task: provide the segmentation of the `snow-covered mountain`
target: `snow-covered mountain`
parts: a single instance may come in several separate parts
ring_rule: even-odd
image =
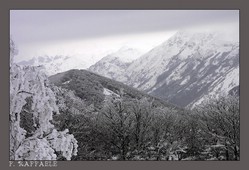
[[[109,78],[122,82],[125,77],[125,72],[128,67],[132,62],[134,60],[141,56],[142,54],[140,51],[132,48],[126,47],[122,47],[122,48],[117,51],[117,52],[110,54],[106,56],[96,63],[90,67],[89,68],[88,70],[90,71]]]
[[[89,56],[88,59],[84,58],[84,56],[62,56],[64,55],[50,56],[47,55],[43,56],[34,57],[31,59],[26,61],[22,61],[17,64],[22,65],[36,66],[43,65],[45,69],[44,69],[48,76],[53,75],[57,73],[63,72],[72,69],[85,69],[89,67],[94,61],[89,60]]]
[[[199,103],[207,97],[211,95],[217,95],[221,93],[227,93],[234,87],[239,85],[239,43],[225,40],[227,38],[222,36],[222,34],[217,32],[212,32],[196,33],[185,31],[181,31],[176,34],[166,42],[152,50],[131,64],[127,69],[128,76],[130,79],[125,83],[156,96],[166,99],[181,106],[193,105],[195,103]]]
[[[169,101],[183,107],[190,106],[199,103],[212,95],[216,96],[223,93],[227,93],[236,86],[239,86],[239,42],[228,40],[229,39],[219,32],[202,32],[180,31],[165,42],[150,51],[134,61],[127,67],[119,66],[118,64],[114,64],[116,60],[108,60],[107,65],[115,65],[115,70],[111,70],[101,65],[97,66],[100,71],[90,70],[104,76],[112,78],[119,81],[155,96]]]

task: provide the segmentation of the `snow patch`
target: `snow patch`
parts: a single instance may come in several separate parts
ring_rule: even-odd
[[[113,96],[120,96],[118,94],[106,88],[103,88],[103,94],[107,96],[115,95]]]
[[[71,82],[71,80],[68,80],[68,81],[61,83],[63,84],[67,84]]]
[[[180,84],[180,85],[184,85],[185,84],[190,80],[190,76],[187,76]]]

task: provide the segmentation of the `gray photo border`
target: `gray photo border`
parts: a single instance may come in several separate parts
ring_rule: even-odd
[[[240,10],[240,121],[240,144],[241,148],[240,155],[240,161],[109,161],[61,161],[57,162],[58,166],[49,169],[57,169],[68,170],[69,168],[78,169],[99,169],[103,170],[142,169],[149,170],[153,169],[157,170],[164,169],[183,169],[192,170],[196,169],[209,170],[217,169],[222,170],[247,169],[248,165],[249,141],[248,128],[249,114],[247,113],[248,107],[248,78],[247,72],[249,72],[247,64],[249,64],[247,41],[249,39],[248,35],[249,9],[249,3],[245,0],[163,0],[87,0],[79,1],[81,0],[0,0],[0,21],[1,25],[0,34],[1,55],[0,60],[0,83],[0,104],[1,120],[0,127],[1,131],[0,152],[1,169],[16,169],[22,167],[9,167],[9,113],[8,115],[9,109],[9,10],[14,9],[107,9],[111,10],[116,9],[176,9],[184,9],[203,10],[207,9],[212,10]]]

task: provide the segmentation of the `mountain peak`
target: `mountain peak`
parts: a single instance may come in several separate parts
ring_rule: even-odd
[[[127,46],[129,45],[125,45],[121,47],[117,52],[125,51],[136,50],[134,48]]]
[[[107,56],[117,57],[120,61],[121,61],[125,63],[129,63],[136,59],[142,55],[142,52],[137,49],[132,48],[127,46],[124,46],[122,47],[117,51]]]
[[[217,45],[222,45],[226,43],[233,43],[240,42],[237,40],[239,39],[233,38],[237,36],[228,35],[226,32],[219,30],[190,30],[186,29],[188,30],[180,30],[177,32],[167,41],[164,43],[170,42],[183,41],[181,42],[188,43],[209,43]]]

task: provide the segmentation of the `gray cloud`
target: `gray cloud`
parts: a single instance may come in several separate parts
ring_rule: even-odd
[[[11,10],[10,17],[10,32],[17,43],[17,44],[21,44],[35,42],[42,42],[79,39],[85,39],[115,35],[146,32],[161,31],[168,31],[181,29],[189,27],[214,24],[231,23],[239,23],[239,10]]]

